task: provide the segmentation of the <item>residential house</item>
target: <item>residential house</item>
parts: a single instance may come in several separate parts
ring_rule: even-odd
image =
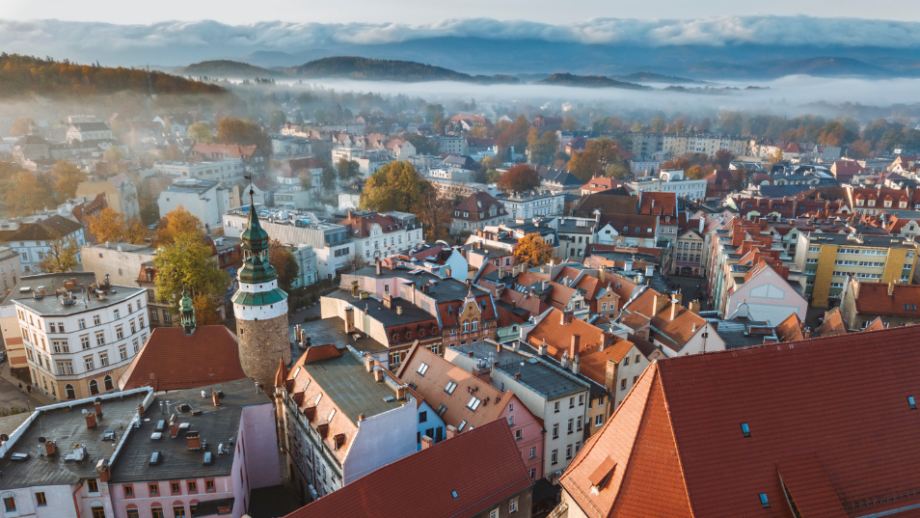
[[[231,159],[236,159],[242,161],[250,172],[261,173],[267,171],[268,165],[268,159],[262,151],[255,145],[224,144],[199,142],[194,145],[190,152],[191,156],[200,158],[207,161],[219,161]]]
[[[40,270],[40,265],[51,251],[52,242],[65,242],[71,239],[80,246],[86,245],[83,226],[71,219],[56,214],[33,222],[23,223],[14,231],[10,232],[3,238],[7,246],[20,255],[21,271],[27,273],[33,270]],[[81,262],[81,255],[77,254],[77,262]]]
[[[366,260],[379,259],[419,246],[424,242],[423,228],[416,215],[396,212],[386,213],[378,213],[370,211],[357,211],[348,210],[346,218],[336,222],[346,228],[349,236],[355,246],[355,253]]]
[[[81,182],[77,187],[76,196],[93,198],[102,194],[107,202],[108,206],[124,217],[126,221],[140,217],[140,210],[136,182],[126,173],[122,173],[102,180]]]
[[[164,215],[182,207],[200,220],[207,231],[215,231],[222,227],[222,217],[228,210],[240,206],[239,190],[235,187],[226,188],[216,181],[210,180],[187,179],[178,181],[168,186],[168,188],[160,193],[157,203],[160,213]]]
[[[683,170],[661,170],[658,177],[641,177],[627,183],[627,185],[634,193],[645,192],[662,192],[675,193],[678,197],[692,200],[700,200],[705,198],[708,182],[704,179],[695,180],[686,178]]]
[[[113,139],[113,134],[111,128],[105,122],[76,122],[71,124],[66,131],[66,141],[71,143],[75,141],[81,142],[98,140]]]
[[[909,285],[892,282],[886,283],[876,283],[860,282],[853,278],[849,278],[842,296],[841,308],[851,329],[865,329],[876,320],[880,320],[885,327],[893,327],[918,324],[920,320],[920,285]]]
[[[725,349],[725,342],[719,335],[715,327],[693,310],[683,307],[676,296],[670,297],[647,287],[640,295],[636,296],[624,306],[620,317],[617,322],[631,333],[652,343],[668,357],[720,350]]]
[[[466,198],[454,207],[454,212],[451,224],[451,234],[481,230],[488,226],[499,224],[508,220],[508,214],[503,204],[486,192],[476,192]]]
[[[785,320],[791,312],[797,314],[801,320],[805,318],[808,305],[801,293],[801,288],[798,284],[794,285],[789,283],[789,270],[779,265],[770,265],[764,258],[744,273],[743,277],[732,277],[733,284],[728,291],[725,307],[725,318],[730,318],[742,304],[752,320],[770,322],[773,326]]]

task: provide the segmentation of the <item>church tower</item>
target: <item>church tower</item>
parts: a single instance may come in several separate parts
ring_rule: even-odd
[[[260,224],[254,205],[251,201],[248,226],[242,234],[243,265],[238,274],[239,288],[232,298],[237,329],[240,359],[244,372],[260,384],[264,390],[272,391],[279,360],[286,364],[291,362],[291,353],[288,326],[288,295],[278,287],[277,274],[268,259],[269,237]],[[250,190],[251,199],[254,193]]]

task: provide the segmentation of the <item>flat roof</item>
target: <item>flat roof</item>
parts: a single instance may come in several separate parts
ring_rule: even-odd
[[[363,299],[350,296],[349,290],[341,289],[326,296],[327,297],[346,301],[360,311],[368,310],[368,314],[371,318],[380,322],[387,327],[427,321],[437,321],[436,317],[426,312],[403,298],[393,297],[391,308],[387,308],[383,302],[372,296]],[[397,307],[402,307],[402,315],[397,313]]]
[[[589,384],[575,379],[568,374],[548,365],[542,361],[518,353],[504,346],[502,352],[498,353],[495,346],[482,342],[452,346],[450,348],[459,352],[466,356],[472,351],[474,358],[500,362],[497,368],[507,373],[512,377],[518,373],[522,376],[517,381],[550,399],[555,399],[578,393],[589,389]]]
[[[344,320],[340,317],[334,317],[301,324],[301,328],[307,337],[311,337],[311,343],[315,345],[331,344],[340,345],[349,344],[357,350],[364,353],[375,353],[389,349],[385,345],[362,333],[346,334]]]
[[[820,233],[809,233],[808,238],[809,244],[825,244],[842,245],[854,247],[898,248],[913,248],[917,246],[906,238],[886,235],[861,235],[859,241],[853,240],[846,234]]]
[[[145,411],[145,417],[140,427],[132,430],[113,466],[110,479],[112,483],[204,478],[230,475],[233,467],[234,454],[217,455],[217,448],[220,443],[230,446],[232,453],[234,446],[228,441],[237,439],[243,407],[272,404],[270,399],[261,391],[255,390],[253,381],[247,378],[208,386],[157,394],[152,403]],[[187,404],[192,411],[202,411],[197,416],[189,412],[178,412],[180,428],[179,437],[170,440],[167,427],[162,438],[155,440],[151,439],[159,420],[169,420],[169,413],[161,412],[160,403],[170,402],[170,413],[176,413],[181,404]],[[202,441],[206,441],[213,460],[211,465],[203,465],[204,451],[189,451],[185,437],[186,431],[198,431]],[[220,400],[220,406],[212,406],[211,391],[222,391],[224,395]],[[158,465],[150,466],[149,460],[153,452],[160,452],[162,459]],[[186,430],[181,429],[182,423],[189,423]],[[208,396],[202,399],[201,392]]]
[[[346,349],[341,356],[304,364],[303,368],[353,423],[357,424],[359,415],[363,413],[367,418],[402,406],[407,401],[395,399],[396,392],[387,382],[379,383],[375,381],[373,375],[366,370],[364,360]]]
[[[73,304],[65,306],[55,294],[56,289],[61,289],[65,279],[69,279],[73,275],[66,275],[62,277],[48,280],[44,279],[37,279],[33,282],[21,282],[19,286],[23,288],[27,286],[32,290],[28,292],[20,292],[20,288],[10,293],[8,300],[21,305],[42,316],[60,316],[73,315],[113,306],[119,304],[132,297],[146,293],[144,288],[111,285],[105,294],[105,300],[99,300],[94,293],[87,293],[85,285],[82,290],[75,290],[71,293],[77,298]],[[43,286],[45,290],[45,296],[40,299],[35,299],[32,294],[39,286]]]

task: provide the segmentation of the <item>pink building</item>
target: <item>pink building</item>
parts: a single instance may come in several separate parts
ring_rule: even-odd
[[[730,319],[739,311],[747,311],[747,315],[743,315],[753,320],[768,321],[774,326],[778,325],[795,312],[802,321],[806,318],[807,302],[784,277],[789,272],[784,269],[778,271],[762,260],[742,276],[732,278],[733,284],[728,293],[725,309],[725,318]]]

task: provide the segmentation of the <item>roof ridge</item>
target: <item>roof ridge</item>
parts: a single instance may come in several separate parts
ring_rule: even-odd
[[[668,395],[664,385],[661,381],[660,376],[660,372],[657,365],[657,360],[652,364],[659,373],[656,379],[660,387],[663,401],[664,399],[665,411],[667,418],[668,426],[671,431],[671,437],[674,444],[675,452],[683,483],[684,491],[686,494],[687,501],[692,517],[696,514],[693,509],[693,501],[690,495],[689,487],[679,445],[672,418],[668,401]]]

